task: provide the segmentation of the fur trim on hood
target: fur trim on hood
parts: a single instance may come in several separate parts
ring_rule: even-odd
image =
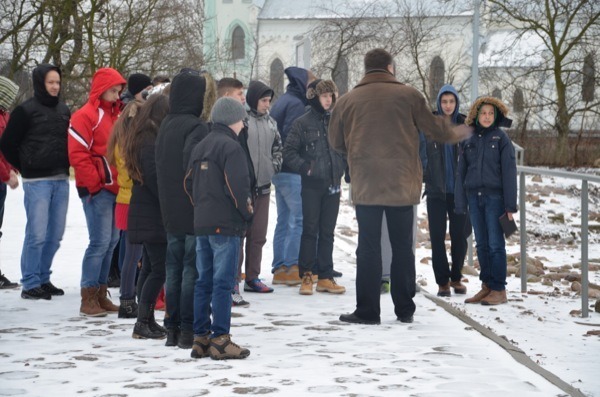
[[[482,105],[487,104],[494,106],[498,113],[494,123],[499,127],[510,127],[513,121],[507,117],[509,112],[508,107],[499,99],[494,97],[488,96],[483,96],[478,98],[477,98],[471,107],[466,119],[465,124],[470,126],[475,124],[479,111]]]
[[[205,79],[206,83],[206,86],[203,101],[203,111],[200,117],[202,121],[208,122],[210,119],[210,115],[213,107],[217,100],[217,85],[214,79],[211,74],[207,71],[202,71],[201,74]]]

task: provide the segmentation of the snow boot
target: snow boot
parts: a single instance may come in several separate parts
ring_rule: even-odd
[[[109,299],[107,295],[111,294],[110,293],[107,288],[109,287],[105,284],[101,285],[100,286],[98,292],[98,301],[100,305],[105,311],[110,312],[117,312],[119,311],[119,307],[113,304],[111,300]]]
[[[97,317],[106,316],[107,312],[99,305],[98,300],[98,287],[89,287],[87,288],[81,288],[81,298],[80,315],[84,316]]]

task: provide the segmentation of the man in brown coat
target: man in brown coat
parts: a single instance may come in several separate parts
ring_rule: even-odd
[[[356,297],[357,301],[356,310],[352,313],[340,316],[341,321],[353,323],[380,324],[380,285],[382,272],[381,253],[381,223],[385,212],[392,247],[391,292],[397,318],[404,323],[412,322],[415,309],[413,298],[415,294],[415,257],[413,251],[413,206],[420,201],[422,178],[422,168],[419,157],[419,130],[425,132],[427,138],[441,142],[456,142],[469,133],[469,127],[454,127],[444,119],[433,115],[421,93],[415,89],[399,82],[394,76],[393,60],[391,55],[383,49],[373,49],[365,55],[365,76],[351,92],[341,97],[332,113],[329,128],[329,140],[334,149],[347,154],[352,184],[352,199],[356,207],[356,216],[359,228],[359,237],[357,253]]]

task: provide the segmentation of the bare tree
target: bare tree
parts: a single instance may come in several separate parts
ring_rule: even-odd
[[[593,53],[597,57],[597,44],[600,39],[600,32],[598,26],[600,22],[600,3],[596,0],[546,0],[540,1],[518,0],[489,0],[493,19],[500,24],[506,24],[521,33],[521,37],[527,33],[537,36],[543,44],[544,49],[543,62],[530,68],[528,73],[534,72],[546,75],[552,79],[554,92],[550,96],[543,91],[540,100],[547,100],[544,105],[551,106],[554,110],[554,126],[558,135],[556,156],[565,162],[569,152],[568,137],[573,119],[593,112],[597,114],[600,103],[598,99],[591,101],[582,101],[580,88],[583,77],[583,60],[587,53]]]

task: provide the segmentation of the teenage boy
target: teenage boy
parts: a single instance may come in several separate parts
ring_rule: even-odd
[[[282,144],[275,120],[269,116],[269,108],[275,91],[260,81],[254,81],[249,84],[247,95],[247,102],[250,108],[248,112],[248,129],[247,142],[250,156],[256,176],[256,188],[253,193],[254,211],[253,221],[248,229],[245,241],[245,267],[246,281],[243,290],[249,292],[268,293],[274,291],[258,278],[261,272],[262,250],[266,240],[268,224],[271,184],[272,177],[280,171],[282,163]],[[243,251],[244,245],[243,241],[239,264],[240,270],[244,259]]]
[[[194,344],[191,355],[195,359],[209,356],[214,360],[227,359],[244,359],[250,354],[249,350],[240,347],[231,341],[230,334],[232,297],[231,292],[235,284],[241,239],[245,234],[253,213],[250,179],[245,153],[238,141],[238,137],[244,126],[243,120],[248,116],[240,102],[232,98],[224,97],[216,102],[211,114],[213,124],[211,133],[194,148],[185,181],[186,188],[194,206],[194,227],[196,238],[196,263],[199,276],[194,289]]]
[[[85,252],[82,263],[80,316],[104,316],[109,312],[118,312],[119,307],[113,304],[107,296],[107,282],[113,252],[119,238],[119,232],[115,225],[114,210],[118,188],[116,167],[110,166],[106,157],[107,145],[113,126],[120,114],[121,102],[119,97],[126,83],[125,79],[114,68],[101,68],[94,74],[88,101],[72,116],[69,130],[68,143],[69,159],[74,170],[77,190],[82,202],[89,234],[89,245]]]
[[[69,124],[70,110],[59,98],[61,87],[61,72],[58,67],[48,64],[40,64],[32,72],[34,95],[13,110],[2,138],[0,147],[5,157],[12,166],[20,172],[23,180],[24,202],[27,219],[21,261],[22,283],[23,287],[21,297],[25,299],[49,299],[53,296],[64,295],[64,291],[54,286],[50,280],[52,261],[59,247],[64,234],[69,195],[69,161],[67,149],[67,131]]]
[[[466,286],[461,283],[461,273],[468,245],[467,240],[470,233],[471,227],[467,214],[458,214],[454,212],[454,189],[459,151],[458,144],[447,144],[428,139],[426,145],[427,165],[424,170],[425,192],[427,199],[427,211],[431,244],[433,268],[438,289],[437,295],[447,297],[451,295],[451,287],[456,294],[466,294],[467,290]],[[437,99],[437,110],[434,114],[442,115],[454,124],[464,124],[465,116],[459,112],[459,100],[458,93],[452,85],[444,85],[439,91]],[[449,220],[449,230],[451,242],[451,268],[448,262],[445,243],[447,219]]]
[[[244,87],[242,82],[234,78],[225,77],[218,81],[217,88],[217,94],[219,98],[224,97],[228,97],[236,100],[244,106],[246,103],[246,98],[244,94]],[[251,183],[251,191],[254,191],[256,187],[256,177],[253,163],[250,154],[250,150],[248,146],[248,128],[245,123],[238,137],[239,142],[244,150],[249,171]],[[232,290],[233,306],[247,307],[250,303],[244,299],[239,290],[239,284],[241,281],[241,267],[237,274],[237,282]]]

